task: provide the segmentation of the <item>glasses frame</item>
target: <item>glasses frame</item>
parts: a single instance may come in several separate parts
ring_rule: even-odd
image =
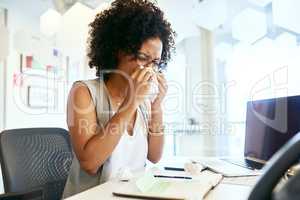
[[[161,62],[155,62],[155,58],[153,61],[151,58],[151,56],[145,53],[141,52],[137,52],[137,55],[136,53],[135,58],[141,62],[142,62],[144,63],[139,65],[145,66],[149,66],[151,64],[152,67],[156,73],[161,73],[164,68],[165,68],[166,64],[167,63]],[[146,58],[141,58],[144,57]]]

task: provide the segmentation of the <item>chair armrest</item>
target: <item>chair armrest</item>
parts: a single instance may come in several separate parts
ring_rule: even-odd
[[[0,196],[0,200],[42,200],[43,198],[43,190],[37,190],[33,191],[27,192],[22,193],[22,192],[13,193],[9,193],[1,194]]]

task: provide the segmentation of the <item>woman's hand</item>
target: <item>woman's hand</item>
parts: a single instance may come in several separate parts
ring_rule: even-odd
[[[131,103],[136,106],[138,106],[143,102],[145,98],[148,94],[151,86],[150,81],[154,73],[150,68],[146,67],[144,68],[138,68],[135,70],[131,76],[131,80],[129,81],[128,94],[126,98],[128,103],[131,105],[133,105]]]
[[[158,73],[157,77],[159,89],[159,93],[158,94],[154,101],[152,102],[151,107],[152,109],[159,108],[161,107],[161,103],[165,97],[168,89],[167,83],[165,78],[163,74],[162,73]]]

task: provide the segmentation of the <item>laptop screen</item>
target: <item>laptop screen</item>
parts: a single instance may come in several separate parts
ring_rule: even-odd
[[[271,158],[273,154],[277,152],[290,138],[300,131],[300,96],[293,96],[289,97],[284,97],[271,99],[252,101],[247,102],[246,127],[245,146],[244,157],[252,159],[259,161],[267,161]]]

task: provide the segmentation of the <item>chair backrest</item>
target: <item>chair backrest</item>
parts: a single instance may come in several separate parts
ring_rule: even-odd
[[[5,192],[24,192],[36,189],[43,189],[44,199],[60,199],[62,195],[73,157],[68,131],[58,128],[30,128],[26,129],[5,130],[0,135],[0,159],[4,185]]]

